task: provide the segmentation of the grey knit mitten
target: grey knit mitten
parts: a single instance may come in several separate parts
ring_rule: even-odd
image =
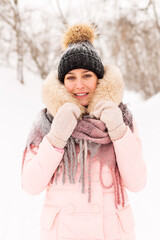
[[[53,120],[50,131],[47,135],[48,140],[50,141],[52,145],[58,148],[64,148],[66,144],[68,139],[71,135],[77,124],[77,121],[81,114],[81,110],[80,109],[77,105],[73,103],[68,102],[66,103],[60,107]]]

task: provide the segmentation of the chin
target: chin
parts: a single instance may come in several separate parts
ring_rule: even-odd
[[[89,103],[88,102],[86,103],[82,103],[80,102],[81,105],[85,107],[88,107]]]

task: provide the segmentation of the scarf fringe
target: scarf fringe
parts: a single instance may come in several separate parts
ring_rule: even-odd
[[[62,183],[65,184],[66,180],[66,174],[67,172],[67,176],[70,183],[75,184],[75,180],[74,178],[76,174],[78,166],[78,162],[80,163],[81,171],[79,181],[82,185],[82,193],[85,193],[85,171],[88,176],[88,202],[91,202],[91,173],[92,159],[95,154],[94,150],[93,152],[89,151],[89,142],[85,140],[81,139],[76,142],[79,143],[80,149],[79,153],[77,158],[75,147],[75,142],[71,137],[68,142],[66,147],[66,151],[64,151],[64,156],[60,164],[57,168],[52,177],[50,181],[51,185],[52,184],[54,180],[57,185],[57,181],[60,174],[60,168],[62,168]],[[122,205],[123,208],[125,206],[124,189],[123,183],[120,174],[117,164],[114,167],[110,168],[113,181],[109,186],[106,186],[103,181],[102,176],[102,170],[105,163],[100,160],[99,158],[100,164],[99,178],[103,188],[108,189],[112,187],[113,186],[114,187],[115,203],[116,208],[118,209],[118,205]],[[23,153],[22,170],[23,172],[23,167],[27,151],[27,147],[26,147]],[[29,147],[32,152],[35,153],[33,144],[30,144]],[[89,152],[89,156],[88,167],[87,164],[88,151]]]
[[[77,157],[75,149],[75,144],[74,139],[70,138],[67,144],[66,149],[67,151],[64,152],[64,156],[62,160],[60,165],[57,168],[51,179],[51,183],[53,183],[53,179],[57,185],[57,181],[59,174],[59,170],[62,166],[62,183],[64,184],[66,181],[66,174],[70,183],[75,184],[75,179],[74,179],[78,166],[78,162],[80,163],[80,167],[81,169],[79,181],[82,185],[82,193],[85,193],[85,173],[87,174],[88,182],[88,202],[91,202],[91,171],[92,161],[94,154],[89,151],[88,146],[89,142],[88,142],[84,140],[83,139],[78,141],[80,148],[78,159]],[[114,187],[115,203],[116,208],[118,209],[118,205],[122,205],[123,207],[125,206],[124,189],[122,181],[117,164],[114,167],[110,168],[113,181],[112,182],[109,186],[106,186],[103,181],[102,176],[102,170],[105,163],[102,163],[99,159],[100,163],[100,166],[99,177],[102,187],[106,189],[111,189],[109,188]],[[88,165],[87,167],[87,162],[88,150],[89,152],[89,158]]]

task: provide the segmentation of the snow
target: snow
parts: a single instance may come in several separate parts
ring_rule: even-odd
[[[44,106],[41,101],[41,80],[38,76],[25,71],[26,84],[22,85],[16,81],[16,74],[14,69],[0,68],[0,99],[1,119],[0,130],[1,136],[0,140],[1,152],[0,185],[1,196],[0,201],[0,240],[39,240],[39,225],[41,209],[44,199],[44,193],[36,196],[30,196],[21,189],[21,161],[27,135],[33,121],[36,115],[40,110]],[[148,173],[148,180],[145,189],[137,193],[132,193],[128,192],[135,217],[137,240],[141,240],[160,239],[159,225],[160,199],[158,182],[160,182],[160,176],[159,172],[160,162],[159,164],[160,156],[159,136],[160,130],[160,93],[145,101],[137,93],[125,91],[124,102],[129,104],[129,106],[132,111],[138,126],[139,132],[141,138],[144,155],[144,159],[147,165]]]

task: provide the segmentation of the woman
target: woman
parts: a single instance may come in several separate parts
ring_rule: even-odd
[[[124,87],[122,75],[117,67],[110,65],[104,67],[95,49],[92,44],[94,37],[94,32],[91,26],[81,24],[70,27],[66,32],[64,36],[64,44],[66,49],[60,60],[58,68],[58,72],[52,72],[43,83],[42,90],[42,97],[45,104],[46,108],[41,111],[28,138],[27,145],[24,153],[22,173],[22,182],[24,190],[31,194],[39,194],[46,188],[46,196],[41,217],[41,240],[51,239],[86,240],[134,240],[134,222],[132,212],[125,188],[131,191],[136,192],[144,188],[146,181],[146,167],[143,161],[141,145],[135,122],[127,108],[122,102]]]

